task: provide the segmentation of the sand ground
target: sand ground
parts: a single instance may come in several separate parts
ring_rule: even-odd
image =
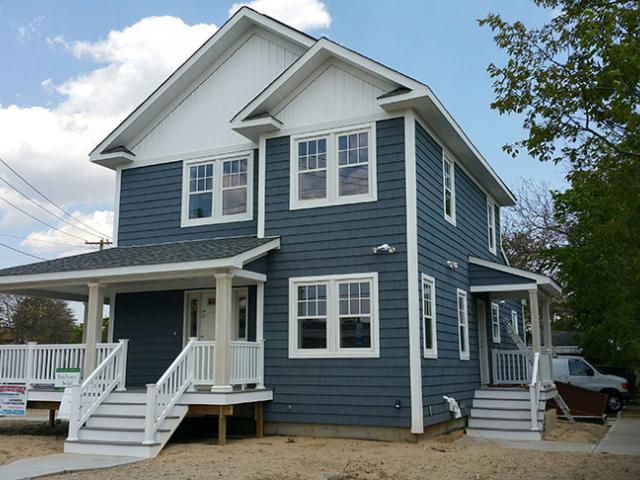
[[[417,443],[395,443],[334,439],[269,437],[232,440],[224,447],[217,446],[214,440],[183,441],[169,444],[157,458],[113,469],[73,473],[45,478],[52,480],[69,479],[127,479],[131,480],[186,479],[301,480],[305,479],[362,480],[422,480],[426,478],[436,478],[444,480],[463,479],[512,479],[516,477],[531,479],[593,479],[604,478],[627,479],[640,478],[640,457],[629,457],[594,454],[553,453],[519,450],[506,450],[497,443],[478,444],[469,438],[459,435]],[[24,425],[20,427],[0,424],[0,463],[7,463],[16,459],[62,451],[64,427],[60,426],[54,431],[43,425]],[[584,438],[602,434],[601,426],[584,427],[582,423],[577,436]],[[557,432],[562,442],[575,435],[567,425],[561,425]]]

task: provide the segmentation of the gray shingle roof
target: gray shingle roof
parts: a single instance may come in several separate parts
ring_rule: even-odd
[[[58,259],[9,268],[0,270],[0,277],[5,276],[24,275],[110,268],[163,264],[229,258],[246,252],[276,239],[277,237],[258,238],[252,236],[189,241],[126,247],[117,247],[97,252],[66,257]]]

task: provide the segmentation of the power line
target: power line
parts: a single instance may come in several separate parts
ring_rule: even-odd
[[[19,211],[24,214],[28,216],[34,220],[52,229],[60,232],[66,235],[84,242],[86,239],[80,237],[70,233],[64,231],[48,223],[43,221],[24,210],[11,202],[1,197],[0,199]]]
[[[4,247],[15,252],[40,260],[47,261],[48,259],[32,254],[23,251],[10,246],[0,242],[0,246]]]
[[[98,230],[73,216],[73,215],[65,210],[43,193],[27,180],[7,163],[4,159],[0,158],[0,163],[4,164],[6,168],[7,168],[33,190],[63,213],[74,219],[74,220],[83,225],[102,237],[110,238],[110,236],[106,235]]]
[[[60,215],[51,211],[36,201],[20,190],[5,179],[0,176],[0,181],[4,182],[8,186],[21,195],[21,196],[47,213],[85,234],[93,236],[95,234],[79,227],[70,222]]]
[[[66,247],[71,247],[80,248],[88,250],[95,250],[94,248],[84,245],[75,244],[67,243],[69,244],[64,243],[56,242],[48,240],[39,239],[9,234],[0,233],[0,236],[10,238],[37,242]]]

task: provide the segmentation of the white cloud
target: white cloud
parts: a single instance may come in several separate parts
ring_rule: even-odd
[[[45,16],[39,16],[32,19],[31,21],[24,25],[19,26],[17,29],[17,38],[20,43],[24,43],[27,41],[40,34],[40,28],[45,20]]]
[[[243,6],[247,6],[259,12],[272,17],[300,30],[311,30],[330,27],[332,19],[325,4],[319,0],[254,0],[252,1],[233,4],[229,11],[230,16]]]
[[[68,41],[62,37],[47,39],[50,45],[66,49],[78,59],[89,59],[99,65],[91,70],[57,84],[49,79],[41,83],[42,88],[60,94],[61,100],[52,107],[38,106],[0,105],[0,152],[2,157],[52,198],[61,204],[83,206],[85,210],[95,203],[107,203],[112,200],[114,189],[114,173],[90,163],[87,156],[90,150],[217,29],[213,24],[186,25],[180,18],[165,16],[146,18],[124,29],[111,31],[105,39],[94,42],[80,41]],[[0,202],[0,223],[3,229],[23,225],[26,218]],[[47,216],[4,186],[0,186],[0,194],[43,219]],[[4,177],[19,185],[18,181],[8,175],[0,165]],[[47,238],[54,238],[56,234],[49,232]],[[47,218],[52,225],[56,219]]]

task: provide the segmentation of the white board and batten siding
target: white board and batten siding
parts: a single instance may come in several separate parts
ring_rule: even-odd
[[[164,157],[168,158],[191,152],[201,152],[236,145],[246,145],[247,139],[230,129],[229,120],[259,92],[296,60],[302,52],[300,48],[292,45],[284,40],[256,27],[239,40],[226,57],[222,58],[200,77],[194,80],[192,87],[180,98],[171,105],[135,139],[129,147],[136,155],[136,163]]]

